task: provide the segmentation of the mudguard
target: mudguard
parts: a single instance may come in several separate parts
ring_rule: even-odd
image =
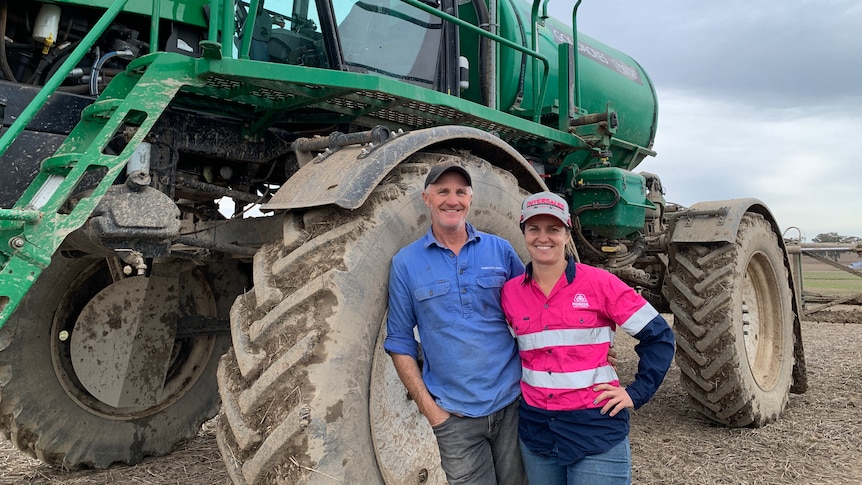
[[[369,195],[391,170],[414,153],[427,148],[448,148],[469,151],[495,165],[510,171],[519,181],[520,186],[531,192],[547,190],[545,184],[523,156],[499,138],[476,128],[457,126],[444,126],[391,135],[389,139],[378,145],[354,145],[343,147],[315,159],[301,167],[276,193],[268,203],[262,206],[262,210],[291,209],[309,208],[333,204],[346,209],[356,209],[362,206]]]
[[[678,217],[671,236],[670,243],[678,243],[735,242],[737,233],[741,219],[746,212],[760,213],[773,226],[773,230],[781,237],[780,232],[775,219],[765,204],[756,198],[743,198],[726,200],[700,202],[683,211]]]
[[[769,222],[776,235],[784,255],[784,260],[788,275],[788,284],[793,295],[794,329],[795,340],[794,351],[795,362],[793,373],[794,381],[790,392],[803,393],[808,389],[807,376],[801,332],[801,322],[800,317],[801,301],[794,278],[788,253],[782,234],[775,218],[764,203],[754,197],[727,200],[700,202],[683,211],[677,216],[670,239],[671,246],[678,243],[698,243],[719,242],[734,243],[742,217],[747,212],[759,213]]]

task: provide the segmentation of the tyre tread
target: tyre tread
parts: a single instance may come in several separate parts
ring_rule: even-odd
[[[733,295],[740,278],[738,259],[748,257],[744,249],[744,238],[755,234],[762,238],[764,234],[772,234],[769,223],[759,214],[746,213],[740,225],[737,243],[685,243],[675,245],[671,255],[671,271],[667,281],[670,308],[674,315],[677,338],[676,362],[681,371],[681,385],[690,398],[694,408],[712,420],[725,425],[734,427],[764,424],[776,418],[780,410],[766,408],[756,401],[753,378],[744,378],[745,373],[750,373],[746,356],[742,355],[735,344],[734,305],[738,304]],[[786,405],[786,397],[779,407]]]

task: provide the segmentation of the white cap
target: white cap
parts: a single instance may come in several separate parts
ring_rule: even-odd
[[[560,220],[566,227],[571,228],[572,224],[568,203],[564,199],[555,193],[549,192],[540,192],[527,197],[522,204],[520,224],[524,224],[528,219],[534,216],[544,214],[552,216]]]

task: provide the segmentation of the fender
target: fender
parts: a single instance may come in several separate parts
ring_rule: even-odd
[[[370,194],[390,171],[413,154],[427,148],[445,148],[468,150],[492,164],[510,171],[518,179],[521,186],[531,192],[547,190],[546,185],[524,157],[500,138],[475,128],[459,126],[443,126],[390,135],[389,139],[375,147],[354,145],[344,147],[330,153],[321,160],[316,159],[304,165],[277,191],[269,202],[262,206],[261,210],[298,209],[316,207],[332,204],[347,209],[360,208]]]
[[[678,243],[735,242],[738,229],[742,218],[746,212],[752,212],[760,214],[769,222],[780,239],[782,237],[774,217],[764,203],[754,197],[727,200],[700,202],[678,213],[670,239],[670,243]]]
[[[800,310],[801,302],[794,279],[794,275],[786,246],[782,234],[775,218],[764,203],[754,198],[700,202],[676,214],[670,237],[670,251],[674,251],[673,246],[678,243],[700,243],[719,242],[734,243],[741,220],[746,212],[760,213],[770,224],[777,237],[784,256],[784,261],[788,276],[788,284],[791,290],[794,319],[793,325],[794,337],[794,354],[795,360],[791,390],[795,393],[804,393],[808,388],[806,367],[801,332]]]

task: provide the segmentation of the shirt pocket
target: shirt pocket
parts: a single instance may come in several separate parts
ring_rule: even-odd
[[[487,317],[504,319],[501,307],[501,291],[506,281],[505,275],[489,275],[475,278],[478,289],[476,293],[476,300],[479,306],[479,310]]]
[[[439,281],[432,284],[425,285],[417,288],[413,291],[413,296],[416,301],[417,311],[421,313],[420,319],[427,324],[429,328],[439,328],[451,326],[454,318],[452,305],[447,296],[450,292],[450,282],[446,281]]]
[[[502,288],[506,280],[505,276],[498,275],[491,276],[477,277],[476,281],[479,287],[484,288]]]

